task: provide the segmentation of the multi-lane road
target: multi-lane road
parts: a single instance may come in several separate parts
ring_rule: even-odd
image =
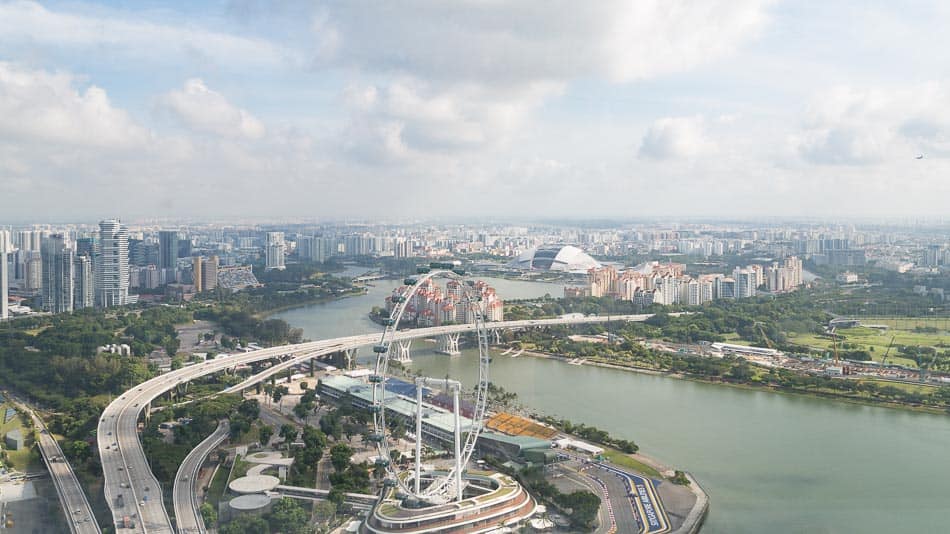
[[[181,384],[209,374],[230,369],[238,365],[279,358],[283,361],[227,390],[241,391],[285,369],[314,357],[355,348],[375,343],[381,338],[379,332],[270,348],[218,359],[172,371],[135,386],[113,401],[102,414],[98,428],[98,445],[103,471],[105,498],[112,512],[114,522],[119,532],[147,532],[172,534],[174,530],[163,502],[161,489],[150,468],[138,437],[137,428],[140,415],[153,400]],[[494,322],[484,325],[489,329],[512,329],[618,321],[645,321],[651,314],[600,316]],[[411,339],[466,332],[476,329],[472,323],[448,326],[416,329],[397,332],[395,339]]]
[[[229,425],[227,420],[222,420],[215,431],[188,454],[179,467],[173,487],[173,502],[177,528],[180,533],[197,534],[202,534],[206,531],[202,517],[199,511],[196,488],[198,470],[206,457],[211,451],[227,438],[229,431]]]

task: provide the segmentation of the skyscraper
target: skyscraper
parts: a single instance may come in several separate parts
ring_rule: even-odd
[[[9,277],[8,254],[10,247],[10,234],[5,230],[0,230],[0,319],[7,319],[9,314],[8,305],[8,293]]]
[[[204,258],[201,256],[195,256],[192,260],[192,276],[193,284],[197,293],[201,293],[204,289],[203,278],[202,280]]]
[[[96,267],[96,304],[101,307],[119,306],[128,304],[129,298],[129,274],[128,233],[126,227],[116,219],[100,221],[100,253]]]
[[[158,267],[163,270],[176,269],[179,256],[179,236],[177,231],[163,230],[159,232],[159,260]]]
[[[74,282],[73,259],[74,255],[73,250],[68,246],[64,234],[53,234],[43,239],[41,254],[43,269],[42,300],[44,309],[55,314],[73,311]]]
[[[274,269],[281,270],[285,269],[284,258],[284,251],[285,247],[284,240],[284,232],[267,232],[266,236],[265,251],[265,270],[272,270]]]

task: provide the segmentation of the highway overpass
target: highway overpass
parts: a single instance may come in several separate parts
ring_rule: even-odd
[[[183,383],[240,365],[280,358],[287,359],[227,390],[240,391],[294,365],[318,356],[357,348],[379,342],[381,333],[373,333],[274,347],[217,359],[165,373],[131,388],[107,406],[100,419],[97,436],[104,481],[104,493],[117,527],[123,524],[126,517],[132,518],[133,528],[124,528],[123,533],[130,532],[174,534],[172,523],[164,506],[161,488],[150,468],[138,437],[137,426],[140,415],[153,400]],[[585,324],[613,321],[645,321],[651,314],[597,316],[493,322],[484,324],[488,330],[529,328],[551,326]],[[395,336],[396,340],[423,338],[469,332],[475,329],[474,323],[399,331]]]

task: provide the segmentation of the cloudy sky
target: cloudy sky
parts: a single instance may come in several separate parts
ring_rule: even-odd
[[[44,2],[0,1],[0,220],[168,217],[264,216],[349,217],[511,216],[618,217],[705,215],[869,216],[945,215],[950,193],[950,3],[849,1],[797,2],[745,0],[532,1],[278,2],[259,0],[208,2]]]

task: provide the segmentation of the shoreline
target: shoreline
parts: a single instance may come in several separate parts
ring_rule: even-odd
[[[935,415],[947,415],[947,410],[935,407],[917,406],[882,400],[862,399],[806,390],[784,388],[771,385],[756,385],[718,380],[711,380],[706,378],[668,371],[594,361],[587,359],[578,363],[570,363],[574,359],[558,355],[534,351],[524,350],[521,355],[526,355],[531,357],[555,360],[571,365],[586,365],[656,376],[663,376],[675,379],[713,385],[718,385],[752,391],[762,391],[836,401],[865,406],[884,408]]]
[[[275,314],[291,310],[318,304],[322,304],[366,294],[367,290],[363,286],[359,292],[351,292],[346,294],[327,297],[322,297],[312,300],[300,303],[286,305],[254,313],[253,316],[259,319],[264,319],[269,318]]]

